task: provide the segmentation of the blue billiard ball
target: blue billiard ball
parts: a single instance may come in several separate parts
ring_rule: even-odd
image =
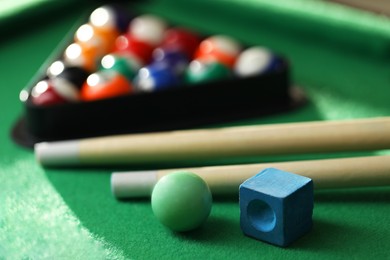
[[[153,61],[156,62],[166,62],[174,71],[177,75],[181,75],[185,70],[187,67],[189,63],[189,59],[187,58],[186,54],[178,50],[160,48],[156,48],[153,53]]]
[[[158,91],[170,88],[176,86],[180,81],[178,76],[175,72],[169,65],[167,62],[156,62],[140,69],[137,75],[134,80],[136,91],[143,92],[147,92]]]

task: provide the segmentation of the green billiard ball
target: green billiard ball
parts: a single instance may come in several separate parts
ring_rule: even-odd
[[[206,220],[210,214],[212,203],[212,196],[208,186],[203,179],[194,173],[183,171],[174,172],[163,177],[158,181],[153,190],[151,199],[152,209],[155,216],[162,224],[174,231],[183,232],[193,230],[201,226]]]
[[[184,78],[187,83],[192,84],[203,82],[213,81],[222,79],[227,78],[231,75],[230,69],[221,63],[214,61],[209,61],[193,60],[189,65],[185,73]]]
[[[101,66],[103,70],[113,70],[119,73],[124,76],[129,80],[133,80],[136,74],[141,67],[141,65],[139,61],[134,57],[123,55],[117,55],[109,54],[105,56],[104,56],[101,61]]]

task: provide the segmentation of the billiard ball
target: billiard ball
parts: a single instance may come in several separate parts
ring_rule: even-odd
[[[57,75],[54,77],[52,77],[52,80],[62,79],[63,80],[68,82],[68,83],[73,85],[75,89],[80,89],[83,84],[87,78],[89,74],[86,70],[80,67],[66,66],[65,66],[62,72],[61,72]]]
[[[123,75],[129,80],[133,80],[134,77],[138,71],[141,67],[141,64],[137,63],[137,61],[130,56],[123,55],[109,54],[105,56],[104,56],[101,61],[102,69],[109,70],[113,70]]]
[[[96,28],[89,24],[85,24],[80,26],[76,32],[74,37],[74,41],[79,44],[89,49],[93,49],[97,55],[101,56],[107,53],[112,51],[115,41],[119,34],[116,30],[105,30],[100,28]]]
[[[241,77],[257,75],[263,74],[271,69],[277,60],[275,56],[267,49],[259,46],[255,46],[247,49],[242,52],[239,56],[234,67],[234,71],[236,75]]]
[[[229,78],[231,75],[231,70],[223,64],[219,62],[213,61],[209,61],[193,60],[189,65],[186,71],[184,76],[185,82],[192,84],[196,83],[207,82],[223,79]]]
[[[153,46],[156,46],[160,44],[163,38],[165,30],[166,30],[167,26],[166,22],[162,19],[153,15],[147,14],[145,15],[138,16],[131,21],[129,27],[129,34],[136,39],[147,43]]]
[[[205,181],[200,177],[191,172],[183,171],[174,172],[164,176],[157,182],[153,189],[151,197],[151,202],[152,210],[156,218],[165,226],[176,232],[184,232],[193,230],[203,225],[207,219],[211,211],[212,205],[212,196],[209,188]]]
[[[129,23],[131,19],[130,15],[124,10],[118,6],[114,5],[106,5],[98,8],[94,10],[91,14],[89,18],[89,22],[93,27],[108,31],[113,30],[118,31],[122,33],[126,31]]]
[[[73,93],[68,99],[71,101],[79,100],[79,95],[74,93],[78,92],[88,76],[88,71],[80,67],[68,66],[61,61],[56,61],[50,65],[47,72],[47,75],[51,82],[54,88],[56,88],[58,93],[65,92],[64,96],[68,96],[65,94],[69,92]],[[64,91],[60,90],[65,89]],[[75,89],[76,91],[72,90]],[[68,89],[71,88],[71,90]]]
[[[187,55],[187,58],[192,59],[196,49],[197,49],[200,42],[200,39],[198,35],[187,29],[176,27],[174,28],[171,28],[166,31],[163,38],[162,42],[160,46],[164,49],[171,50],[176,50],[181,52]]]
[[[71,43],[65,50],[63,58],[65,63],[71,66],[75,66],[84,68],[88,71],[92,71],[96,70],[96,67],[100,56],[94,48],[89,48],[88,46],[77,44],[79,43]]]
[[[213,59],[219,62],[224,64],[230,68],[232,68],[241,50],[240,44],[235,40],[230,37],[222,35],[217,35],[204,39],[200,44],[195,54],[195,59],[201,60],[202,59],[209,59],[207,60]]]
[[[179,50],[172,49],[156,48],[153,52],[153,62],[166,62],[177,75],[181,75],[185,70],[188,65],[189,61],[186,54],[182,52]]]
[[[66,66],[65,64],[62,60],[58,60],[54,62],[47,68],[46,75],[50,78],[54,77],[58,75],[64,70]]]
[[[137,75],[134,80],[134,83],[137,91],[144,92],[149,92],[162,90],[170,88],[176,86],[180,81],[178,76],[175,72],[169,65],[168,63],[164,62],[157,62],[149,65],[140,69]]]
[[[48,79],[40,81],[32,88],[30,98],[32,104],[39,106],[45,106],[63,104],[69,102],[69,99],[75,98],[76,100],[78,95],[76,90],[73,89],[72,86],[66,85],[66,83],[61,85],[60,82],[54,82]],[[57,85],[57,87],[54,86]]]
[[[129,94],[133,92],[133,87],[130,81],[124,76],[112,70],[103,70],[92,74],[88,77],[81,89],[81,99],[85,101],[90,101],[94,100],[103,99]]]
[[[131,56],[135,63],[141,64],[143,66],[149,63],[151,59],[153,50],[153,46],[143,41],[141,41],[132,36],[128,34],[125,34],[120,36],[116,39],[115,44],[114,53],[121,55],[125,55],[129,58]]]

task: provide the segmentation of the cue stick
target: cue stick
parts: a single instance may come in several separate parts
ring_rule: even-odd
[[[147,171],[127,172],[114,172],[111,176],[111,189],[114,196],[118,198],[128,198],[145,197],[150,196],[154,186],[159,179],[173,172],[180,171],[189,171],[194,173],[203,178],[208,185],[213,195],[234,195],[238,194],[239,185],[249,178],[255,175],[266,168],[275,168],[308,177],[312,179],[314,184],[315,189],[350,188],[357,187],[362,187],[385,186],[390,185],[390,155],[382,156],[360,157],[349,158],[312,160],[284,162],[252,164],[225,166],[215,166],[192,168]]]
[[[36,144],[35,149],[36,158],[43,165],[49,166],[76,165],[102,165],[174,162],[182,161],[186,162],[222,158],[268,155],[279,155],[353,151],[373,150],[390,148],[390,117],[380,117],[382,118],[361,119],[338,121],[323,121],[232,127],[213,129],[188,130],[153,133],[122,135],[90,138],[85,139]]]

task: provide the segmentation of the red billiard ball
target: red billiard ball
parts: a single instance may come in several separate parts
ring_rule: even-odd
[[[222,35],[217,35],[208,38],[202,41],[199,46],[195,54],[195,59],[202,60],[215,60],[219,62],[224,64],[230,68],[234,66],[236,60],[241,50],[241,47],[239,43],[230,37]]]
[[[116,38],[114,52],[120,55],[124,55],[128,57],[133,57],[136,63],[141,64],[141,66],[143,66],[149,63],[151,59],[153,50],[153,46],[143,41],[141,41],[132,36],[128,34],[127,34],[119,36],[117,39]]]
[[[50,80],[42,80],[33,87],[31,91],[30,99],[33,104],[39,106],[44,106],[62,104],[67,103],[71,100],[78,100],[78,95],[77,90],[73,89],[71,85],[58,81],[57,82]]]
[[[186,29],[176,27],[178,28],[172,28],[167,30],[164,34],[164,36],[160,47],[164,49],[177,50],[186,54],[190,60],[193,56],[196,49],[197,49],[200,42],[198,35]]]
[[[81,99],[85,101],[89,101],[108,98],[124,95],[131,94],[133,91],[133,87],[130,81],[124,76],[112,70],[106,70],[102,71],[99,71],[90,75],[82,87],[81,92]]]

